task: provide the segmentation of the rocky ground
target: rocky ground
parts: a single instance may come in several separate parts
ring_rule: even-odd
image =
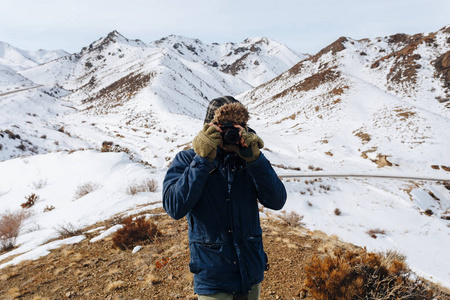
[[[198,299],[193,292],[192,282],[193,278],[188,268],[189,256],[186,219],[176,221],[167,216],[162,208],[142,213],[155,214],[153,218],[163,235],[155,243],[143,246],[142,250],[133,254],[131,250],[122,251],[114,248],[111,237],[95,242],[89,241],[98,235],[98,231],[87,231],[101,226],[110,227],[118,221],[114,219],[97,224],[83,230],[87,238],[81,243],[65,246],[51,251],[49,255],[34,261],[27,261],[15,266],[10,266],[0,270],[0,299],[173,299]],[[262,285],[261,299],[312,299],[304,288],[304,268],[315,254],[322,254],[337,247],[355,248],[354,246],[342,243],[335,237],[329,237],[320,232],[311,232],[300,226],[291,226],[276,216],[270,214],[262,220],[265,249],[270,259],[270,270],[266,272],[265,279]]]

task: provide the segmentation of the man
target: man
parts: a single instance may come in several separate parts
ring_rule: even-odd
[[[176,220],[186,216],[189,226],[190,270],[194,275],[194,291],[199,295],[199,299],[259,299],[262,282],[267,263],[267,256],[263,250],[262,233],[259,216],[258,201],[267,208],[278,210],[284,206],[286,199],[286,189],[260,150],[263,146],[263,141],[247,125],[249,115],[247,109],[230,95],[212,100],[209,105],[203,128],[193,140],[193,149],[182,151],[177,154],[167,172],[163,185],[163,205],[166,212]],[[229,132],[235,139],[230,141]]]

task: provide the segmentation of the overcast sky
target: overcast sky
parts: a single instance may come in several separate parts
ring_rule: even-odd
[[[450,24],[450,0],[120,0],[0,0],[0,40],[25,50],[45,49],[50,50],[63,49],[72,53],[115,30],[130,39],[139,39],[145,42],[150,42],[172,34],[199,39],[205,43],[240,42],[249,37],[269,37],[299,52],[313,54],[342,36],[358,39],[392,35],[398,33],[411,34],[436,31]]]

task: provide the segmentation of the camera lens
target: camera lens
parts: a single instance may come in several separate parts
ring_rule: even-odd
[[[224,144],[238,144],[240,139],[239,132],[239,130],[235,128],[231,128],[226,130],[223,135]]]

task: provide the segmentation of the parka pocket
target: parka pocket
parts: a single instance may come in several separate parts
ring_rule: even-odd
[[[225,273],[235,272],[237,269],[237,265],[233,262],[237,261],[237,258],[231,250],[230,246],[224,243],[213,243],[191,242],[190,245],[191,258],[190,265],[190,271],[197,274],[202,273],[206,276],[218,276],[219,278],[225,276]]]
[[[268,260],[267,256],[263,248],[262,235],[258,235],[256,236],[252,236],[248,237],[247,241],[248,249],[248,255],[246,258],[246,263],[248,272],[251,280],[255,280],[262,276],[266,268]]]

